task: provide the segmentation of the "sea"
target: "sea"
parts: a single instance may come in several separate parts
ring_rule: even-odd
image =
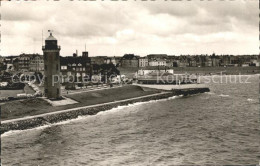
[[[185,96],[172,97],[165,99],[142,102],[116,108],[90,116],[83,116],[76,119],[22,131],[12,131],[5,133],[1,136],[2,141],[1,156],[3,166],[39,166],[66,165],[70,166],[91,165],[95,166],[104,165],[118,166],[125,165],[143,166],[150,165],[162,166],[167,165],[258,165],[260,160],[259,93],[259,75],[243,76],[236,76],[217,76],[201,77],[200,81],[206,83],[210,88],[211,92],[184,97]]]

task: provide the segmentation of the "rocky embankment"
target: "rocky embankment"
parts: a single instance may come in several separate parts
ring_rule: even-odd
[[[39,126],[51,124],[59,122],[66,120],[73,119],[77,118],[79,116],[90,115],[94,115],[98,113],[99,112],[104,111],[120,106],[131,104],[138,102],[143,102],[153,100],[157,100],[166,98],[178,95],[190,95],[200,93],[208,92],[210,90],[207,88],[197,88],[192,89],[179,90],[174,90],[171,92],[163,92],[159,94],[156,94],[139,97],[123,100],[112,102],[101,104],[76,108],[60,111],[43,114],[39,115],[16,119],[2,121],[0,129],[2,134],[8,131],[13,130],[23,130],[37,127]]]

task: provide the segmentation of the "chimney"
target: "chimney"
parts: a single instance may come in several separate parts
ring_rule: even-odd
[[[88,52],[84,51],[86,52],[82,52],[82,57],[87,58],[88,58]]]

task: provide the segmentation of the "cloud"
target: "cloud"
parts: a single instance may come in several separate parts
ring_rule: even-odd
[[[82,48],[86,43],[91,56],[100,54],[109,56],[113,54],[121,55],[128,52],[146,55],[150,53],[160,52],[172,54],[181,54],[185,52],[196,53],[211,53],[213,49],[217,53],[232,53],[236,54],[249,53],[258,53],[258,2],[254,1],[171,1],[140,2],[136,1],[113,2],[109,1],[92,2],[86,1],[64,1],[60,2],[46,1],[31,1],[22,3],[12,2],[2,2],[2,34],[1,55],[16,54],[23,52],[31,52],[35,51],[41,53],[42,31],[44,29],[44,37],[47,37],[47,30],[52,29],[61,46],[63,55],[69,55],[77,49]],[[232,48],[227,48],[228,42]],[[205,44],[211,46],[206,48]]]
[[[177,17],[189,17],[197,14],[198,13],[198,9],[196,4],[192,2],[176,1],[178,2],[167,1],[163,2],[159,1],[154,1],[156,2],[151,2],[143,3],[143,4],[149,11],[152,15],[157,14],[168,14]]]

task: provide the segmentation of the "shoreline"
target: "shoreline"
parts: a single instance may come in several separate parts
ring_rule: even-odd
[[[33,116],[29,116],[21,118],[2,121],[0,129],[2,134],[8,131],[15,130],[23,130],[30,129],[48,124],[52,124],[67,120],[74,119],[78,118],[79,116],[90,115],[94,115],[98,113],[99,112],[109,110],[113,108],[115,108],[119,106],[123,106],[139,102],[145,102],[147,101],[163,99],[175,96],[184,95],[189,95],[207,92],[210,90],[207,88],[201,88],[197,89],[195,88],[193,89],[188,89],[180,91],[181,90],[170,92],[164,92],[143,96],[137,97],[111,102],[87,106],[68,109],[59,111],[51,112],[43,114]]]
[[[98,113],[99,112],[109,110],[116,107],[131,104],[138,102],[142,102],[161,99],[171,97],[173,96],[173,94],[169,92],[157,94],[143,96],[129,99],[112,102],[82,107],[79,107],[66,110],[52,112],[38,115],[21,118],[2,121],[1,120],[1,125],[0,129],[2,134],[8,131],[15,130],[23,130],[30,129],[48,124],[52,124],[67,120],[74,119],[75,119],[80,116],[89,115],[94,115]]]

